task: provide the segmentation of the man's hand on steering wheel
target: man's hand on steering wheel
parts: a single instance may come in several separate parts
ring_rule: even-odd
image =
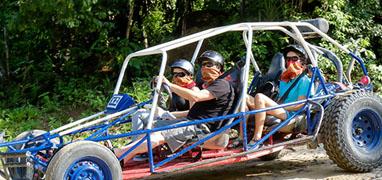
[[[161,100],[159,104],[158,105],[163,108],[165,109],[169,109],[170,108],[167,102],[172,102],[172,92],[169,86],[169,84],[173,84],[165,77],[163,77],[162,81],[162,85],[159,92],[160,93],[160,97]],[[152,83],[152,88],[154,89],[156,85],[156,84],[159,80],[159,76],[157,76],[153,78]],[[167,95],[163,96],[162,97],[163,90]],[[168,97],[168,99],[161,99],[163,97]]]
[[[169,86],[173,84],[167,79],[167,78],[163,76],[162,83],[163,84]],[[159,80],[159,76],[155,77],[155,80],[153,81],[158,82]]]

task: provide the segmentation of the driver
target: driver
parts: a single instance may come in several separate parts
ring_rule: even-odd
[[[194,91],[200,91],[193,79],[194,69],[193,65],[188,61],[184,59],[177,59],[170,65],[172,77],[172,82],[177,85]],[[187,100],[183,98],[172,92],[172,96],[170,104],[169,111],[165,111],[158,107],[157,114],[158,115],[154,120],[170,120],[175,118],[179,118],[186,117],[188,111],[192,105],[196,102]],[[132,118],[132,126],[131,131],[142,130],[147,126],[150,110],[144,109],[139,109]],[[143,153],[134,157],[133,161],[143,161],[149,158],[148,157],[147,153]],[[139,136],[133,136],[131,141],[135,141]],[[168,112],[171,111],[171,114]]]
[[[193,80],[194,68],[192,64],[188,61],[184,59],[177,59],[170,65],[172,77],[172,82],[177,85],[181,87],[189,89],[193,91],[200,91],[196,84]],[[172,92],[172,97],[169,110],[172,111],[177,111],[171,114],[178,118],[186,117],[187,113],[190,108],[194,103],[194,101],[190,101],[183,98]],[[132,131],[140,130],[145,128],[148,122],[149,110],[143,109],[139,109],[132,118]],[[158,115],[160,119],[171,119],[171,115],[169,116],[168,112],[164,111],[158,107]],[[136,136],[133,136],[133,142],[136,138]]]
[[[202,78],[204,82],[202,91],[193,91],[170,82],[165,78],[163,78],[163,83],[167,84],[172,91],[178,95],[190,101],[194,101],[195,103],[191,108],[187,114],[187,119],[180,120],[158,121],[156,122],[155,127],[187,122],[188,120],[190,122],[194,120],[203,119],[227,115],[231,108],[234,97],[234,90],[227,80],[217,78],[222,75],[224,64],[224,60],[222,55],[215,51],[210,51],[210,50],[203,53],[198,59],[201,66]],[[204,124],[192,125],[173,129],[169,129],[152,133],[150,137],[152,146],[154,148],[162,144],[167,143],[167,144],[173,152],[185,144],[190,139],[202,137],[209,133],[213,132],[220,128],[220,123],[215,121],[216,122],[209,122]],[[126,156],[125,160],[129,160],[137,154],[147,152],[147,142],[145,141],[130,153]],[[138,142],[134,142],[121,149],[116,149],[114,150],[117,156],[121,155],[121,154],[134,146]]]

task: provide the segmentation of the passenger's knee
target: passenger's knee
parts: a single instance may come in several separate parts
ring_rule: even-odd
[[[249,110],[251,110],[255,109],[254,97],[250,96],[249,95],[246,99],[246,103]]]
[[[259,94],[256,94],[255,99],[255,103],[256,105],[263,104],[264,104],[264,97],[265,95],[261,93],[257,93]]]

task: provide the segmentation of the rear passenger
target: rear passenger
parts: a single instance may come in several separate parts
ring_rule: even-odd
[[[247,103],[250,110],[254,110],[263,109],[269,107],[276,106],[280,103],[288,103],[297,101],[305,99],[309,88],[310,82],[310,78],[305,74],[306,66],[308,61],[307,56],[304,50],[301,46],[297,45],[289,45],[284,50],[284,56],[286,60],[286,70],[281,73],[280,80],[280,88],[278,99],[276,103],[274,100],[261,93],[256,94],[255,97],[251,97],[247,99]],[[295,105],[259,113],[255,114],[255,132],[253,137],[249,145],[254,144],[261,139],[265,120],[267,114],[274,116],[282,120],[285,120],[291,117],[298,110],[304,106],[304,104]]]

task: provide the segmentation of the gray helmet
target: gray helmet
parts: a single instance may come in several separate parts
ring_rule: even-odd
[[[291,51],[299,53],[306,61],[307,59],[307,55],[304,49],[304,48],[299,45],[295,44],[291,45],[289,45],[283,49],[283,54],[285,58],[287,54],[287,53]]]
[[[180,68],[187,71],[190,75],[193,75],[194,73],[194,68],[192,64],[188,61],[184,59],[178,59],[174,61],[170,66],[172,68]]]
[[[198,59],[198,63],[202,63],[203,60],[211,61],[220,65],[221,67],[221,71],[223,71],[224,65],[224,60],[223,56],[219,53],[215,51],[209,50],[208,50],[201,54],[201,55]]]

